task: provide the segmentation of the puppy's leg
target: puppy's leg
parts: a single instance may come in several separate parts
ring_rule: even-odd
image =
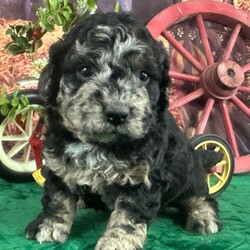
[[[196,233],[204,234],[213,233],[217,233],[222,228],[222,224],[220,221],[218,213],[218,206],[216,200],[212,198],[208,198],[196,196],[194,196],[185,200],[185,202],[181,204],[184,205],[187,214],[186,227],[187,230]]]
[[[29,224],[25,230],[27,238],[34,239],[41,243],[46,242],[64,242],[69,234],[75,213],[76,207],[77,198],[70,193],[66,187],[60,189],[54,184],[51,181],[48,186],[45,183],[44,191],[44,195],[42,201],[43,209],[36,219]]]
[[[147,224],[142,222],[143,223],[138,223],[133,215],[129,212],[131,210],[126,207],[126,210],[116,205],[115,209],[112,213],[105,233],[99,240],[96,246],[95,250],[138,250],[143,249],[143,245],[145,241],[146,237],[147,229]]]

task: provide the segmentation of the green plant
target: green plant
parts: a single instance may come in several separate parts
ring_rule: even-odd
[[[16,89],[9,95],[7,94],[7,90],[5,86],[1,89],[0,94],[0,114],[10,119],[11,119],[15,118],[18,113],[22,110],[25,112],[22,112],[21,120],[25,120],[27,114],[30,109],[37,110],[41,110],[44,108],[41,106],[35,106],[30,104],[28,98],[24,95],[20,95],[18,89]]]
[[[36,48],[40,47],[42,43],[40,39],[42,35],[40,30],[38,28],[36,29],[35,30],[31,23],[30,25],[12,25],[6,30],[6,34],[11,36],[9,37],[13,40],[4,47],[14,55],[25,53],[29,53],[29,54],[34,52]],[[38,35],[38,30],[40,33],[39,37]]]
[[[74,25],[79,18],[84,18],[91,14],[95,11],[96,7],[95,0],[77,0],[76,6],[72,4],[67,0],[43,0],[45,6],[38,8],[34,6],[38,20],[30,23],[26,25],[12,25],[6,30],[6,34],[10,36],[12,41],[5,46],[5,49],[14,55],[25,53],[29,53],[34,60],[34,55],[39,47],[41,47],[42,43],[42,37],[48,32],[53,32],[56,26],[61,26],[63,31],[66,32]]]

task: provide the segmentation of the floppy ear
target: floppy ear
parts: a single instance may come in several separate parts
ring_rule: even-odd
[[[41,73],[38,84],[38,88],[39,94],[45,103],[47,105],[51,103],[56,97],[56,93],[52,93],[57,91],[58,90],[56,85],[57,85],[55,81],[53,81],[52,77],[54,69],[54,66],[50,63],[48,63],[45,67]],[[54,92],[53,90],[54,88]]]
[[[168,96],[170,84],[171,81],[169,75],[169,65],[170,65],[169,61],[169,57],[163,45],[158,42],[157,57],[158,59],[159,57],[159,62],[161,66],[161,70],[162,74],[161,81],[159,82],[160,94],[159,99],[157,104],[158,108],[158,111],[161,112],[165,111],[168,107],[169,103],[169,96]]]
[[[195,151],[199,154],[202,161],[203,165],[206,170],[208,170],[212,167],[214,166],[223,159],[223,154],[219,152],[216,152],[212,150],[203,150],[199,149]]]
[[[94,14],[91,19],[82,20],[77,23],[62,39],[55,43],[50,47],[49,54],[49,62],[42,72],[39,81],[38,86],[39,92],[46,105],[56,105],[56,99],[59,89],[60,82],[62,75],[62,66],[64,62],[69,50],[74,46],[76,38],[80,39],[80,44],[86,39],[88,31],[92,29],[94,24],[98,19],[102,15]]]
[[[61,66],[67,53],[67,52],[70,48],[72,44],[69,40],[69,39],[66,40],[60,40],[52,45],[50,48],[49,53],[49,62],[45,67],[41,73],[38,84],[38,88],[39,94],[44,101],[46,106],[47,105],[54,105],[56,102],[56,98],[59,90],[59,86],[62,73],[61,72]]]

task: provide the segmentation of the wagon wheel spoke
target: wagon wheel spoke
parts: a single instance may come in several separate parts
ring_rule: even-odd
[[[10,149],[6,154],[9,159],[13,158],[18,156],[20,158],[21,156],[24,162],[24,163],[28,163],[30,159],[32,153],[31,151],[31,147],[29,143],[29,139],[33,131],[33,111],[29,111],[26,118],[23,126],[15,119],[12,120],[11,123],[7,124],[5,129],[7,129],[9,125],[10,126],[14,129],[15,129],[17,133],[12,134],[8,135],[8,134],[4,135],[1,137],[1,141],[5,142],[9,142],[13,143],[10,145],[12,145]]]
[[[29,143],[26,141],[18,141],[9,151],[7,154],[8,157],[11,158],[12,158],[19,153],[23,151],[24,147]]]
[[[206,179],[206,180],[209,190],[211,189],[211,183],[210,178],[210,174],[207,174]]]
[[[28,136],[25,130],[24,131],[24,127],[23,129],[22,127],[15,119],[12,121],[13,123],[19,131],[20,132],[24,135]]]
[[[235,136],[231,120],[229,113],[229,112],[226,101],[222,101],[221,103],[220,101],[220,109],[222,116],[228,140],[230,143],[235,156],[237,157],[239,156],[239,152]]]
[[[26,134],[20,134],[18,135],[5,135],[1,137],[1,141],[11,142],[12,141],[27,141],[28,137]]]
[[[226,60],[229,59],[233,49],[238,37],[239,33],[241,29],[241,25],[240,24],[236,24],[231,35],[226,47],[225,51],[223,55],[222,60]]]
[[[31,153],[31,147],[29,143],[24,149],[24,153],[23,157],[24,159],[24,163],[28,163],[30,159],[31,155],[32,151]]]
[[[9,123],[6,124],[5,128],[5,132],[3,136],[1,137],[1,141],[9,142],[14,141],[12,142],[21,141],[27,141],[29,137],[29,136],[21,125],[14,119]],[[9,126],[12,131],[12,129],[16,131],[14,134],[10,134],[12,133],[11,131],[9,135],[9,131],[8,133]]]
[[[234,96],[232,96],[230,100],[242,111],[245,113],[247,117],[250,117],[250,108],[247,107],[238,97]]]
[[[250,94],[250,87],[243,86],[239,86],[238,91],[241,92],[247,93]]]
[[[210,115],[215,102],[214,99],[210,98],[209,98],[206,103],[205,107],[203,111],[199,122],[196,130],[196,134],[200,134],[204,132],[206,126]]]
[[[214,63],[214,61],[212,53],[209,42],[207,33],[203,19],[201,14],[198,14],[196,17],[196,19],[200,35],[204,50],[207,62],[209,65]]]
[[[250,63],[247,64],[243,66],[242,67],[243,73],[245,73],[250,70]]]
[[[224,180],[223,177],[219,174],[220,173],[214,172],[212,175],[218,180],[221,182],[225,181]]]
[[[227,164],[228,162],[225,160],[223,160],[218,163],[216,164],[220,166]]]
[[[216,146],[214,149],[215,152],[219,152],[221,148],[220,146]]]
[[[200,62],[196,60],[192,54],[182,46],[182,44],[178,41],[171,35],[169,31],[165,30],[161,32],[161,34],[179,53],[195,67],[198,71],[202,72],[204,69],[204,68],[200,63]]]
[[[28,136],[32,136],[31,135],[33,131],[33,112],[32,110],[28,112],[27,117],[25,121],[25,132],[26,132]]]
[[[200,81],[200,77],[198,76],[191,75],[177,72],[175,71],[170,70],[169,72],[169,76],[172,78],[180,80],[182,80],[194,83],[199,83]]]
[[[204,94],[204,90],[201,88],[200,88],[196,90],[187,95],[182,97],[170,105],[170,110],[177,108],[186,104],[198,98]]]

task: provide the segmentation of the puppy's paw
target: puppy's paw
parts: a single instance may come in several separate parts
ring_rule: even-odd
[[[202,213],[198,211],[194,211],[191,215],[189,215],[186,226],[186,229],[191,232],[196,233],[203,234],[216,233],[221,230],[222,226],[222,224],[214,213],[206,212],[208,213]]]
[[[138,242],[133,235],[127,234],[124,230],[120,229],[117,228],[106,232],[104,236],[100,238],[95,248],[95,250],[141,250],[144,248],[143,247],[139,239],[138,238]]]
[[[47,219],[43,219],[45,220],[40,224],[36,220],[30,223],[25,230],[27,238],[36,240],[40,243],[47,242],[61,242],[61,243],[65,242],[69,233],[69,228],[68,226],[61,223],[51,221]]]

